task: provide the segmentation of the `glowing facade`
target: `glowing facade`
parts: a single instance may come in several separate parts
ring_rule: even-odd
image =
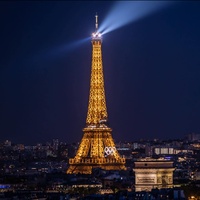
[[[133,170],[135,173],[135,190],[136,192],[141,191],[152,191],[150,190],[157,188],[159,189],[164,188],[172,188],[173,186],[173,173],[174,169],[172,161],[161,160],[151,159],[142,159],[135,162],[134,161],[135,166]]]
[[[86,122],[86,126],[83,130],[84,134],[78,149],[74,158],[68,160],[70,165],[67,171],[68,174],[75,174],[79,173],[84,174],[91,174],[93,168],[100,168],[106,170],[125,170],[125,158],[121,158],[117,150],[116,150],[114,141],[111,134],[112,130],[111,128],[107,126],[107,119],[108,115],[107,112],[105,95],[103,70],[101,44],[102,46],[102,38],[100,33],[98,33],[98,26],[97,15],[96,18],[96,31],[92,35],[92,63],[91,74],[90,89],[89,102]]]

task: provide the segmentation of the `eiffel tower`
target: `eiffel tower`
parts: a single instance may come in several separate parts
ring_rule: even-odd
[[[107,124],[107,116],[108,118],[106,103],[104,85],[104,81],[102,59],[102,53],[101,49],[102,43],[102,38],[101,33],[98,32],[98,17],[96,14],[96,23],[95,25],[96,29],[92,36],[92,64],[91,71],[90,90],[88,110],[87,114],[86,125],[83,129],[83,136],[78,149],[74,158],[69,159],[69,167],[66,174],[91,174],[93,168],[100,168],[104,170],[125,170],[125,159],[120,156],[115,146],[115,144],[111,134],[112,130]]]

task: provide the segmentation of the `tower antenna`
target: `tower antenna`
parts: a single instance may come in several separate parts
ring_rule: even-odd
[[[98,16],[96,12],[95,19],[96,17],[96,22],[95,26],[96,28],[96,32],[98,29]]]

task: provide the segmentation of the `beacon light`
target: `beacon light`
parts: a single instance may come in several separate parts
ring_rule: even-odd
[[[114,30],[143,18],[149,15],[159,11],[164,8],[165,8],[173,3],[174,2],[164,1],[130,1],[126,2],[122,1],[117,1],[114,5],[112,9],[107,16],[99,28],[99,31],[103,34],[110,32]]]

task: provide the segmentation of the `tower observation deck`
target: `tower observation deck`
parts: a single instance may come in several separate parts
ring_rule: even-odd
[[[88,109],[85,128],[83,128],[83,136],[78,149],[74,158],[69,159],[69,167],[67,171],[68,174],[91,174],[93,168],[100,168],[106,170],[125,170],[125,159],[120,156],[115,146],[115,144],[111,134],[112,130],[107,124],[108,115],[107,112],[105,93],[104,84],[104,80],[102,58],[102,52],[101,48],[102,44],[102,35],[98,31],[98,17],[96,14],[95,19],[96,17],[95,31],[92,35],[92,40],[91,38],[92,46],[92,63],[91,70],[90,89]]]

